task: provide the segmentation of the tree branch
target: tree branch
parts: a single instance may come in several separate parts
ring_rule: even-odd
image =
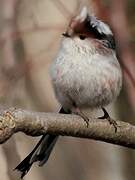
[[[131,125],[131,124],[120,121],[117,121],[118,126],[118,130],[115,134],[115,130],[113,126],[109,124],[110,123],[106,120],[95,119],[90,117],[89,118],[90,122],[89,123],[89,127],[87,128],[86,124],[82,118],[76,115],[69,115],[53,113],[35,112],[19,109],[15,109],[11,108],[13,109],[1,110],[0,113],[0,143],[3,143],[10,138],[13,134],[21,131],[28,135],[33,136],[38,136],[42,135],[46,133],[59,135],[66,136],[71,136],[75,137],[86,138],[103,141],[106,142],[123,146],[135,149],[135,126]]]

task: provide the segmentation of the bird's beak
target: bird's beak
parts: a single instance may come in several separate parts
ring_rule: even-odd
[[[69,32],[64,32],[62,35],[65,37],[72,37],[67,33]]]
[[[63,33],[63,36],[66,37],[70,38],[74,36],[74,32],[72,28],[69,27],[66,32]]]

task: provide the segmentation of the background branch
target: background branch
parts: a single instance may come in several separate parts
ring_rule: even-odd
[[[118,130],[116,134],[113,126],[111,126],[107,120],[94,119],[94,118],[89,117],[90,123],[89,121],[89,126],[87,129],[86,124],[82,118],[78,116],[74,115],[68,115],[53,113],[34,112],[20,109],[7,109],[9,110],[5,110],[1,111],[0,118],[0,143],[4,143],[7,140],[15,133],[20,131],[26,133],[27,135],[34,136],[38,136],[42,135],[46,133],[66,136],[70,136],[84,138],[88,138],[96,140],[98,140],[128,147],[135,149],[135,126],[131,125],[131,124],[120,121],[117,121],[118,126]]]

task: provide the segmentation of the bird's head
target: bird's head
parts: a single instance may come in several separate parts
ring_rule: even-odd
[[[78,15],[71,20],[67,29],[65,33],[63,33],[64,39],[66,39],[66,42],[72,42],[79,46],[86,46],[84,45],[91,46],[96,46],[97,48],[109,50],[115,50],[115,42],[113,34],[109,26],[105,23],[99,20],[94,16],[89,14],[87,8],[85,7],[83,7],[79,15]]]

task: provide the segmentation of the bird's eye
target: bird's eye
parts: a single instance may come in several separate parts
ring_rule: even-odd
[[[83,40],[87,37],[84,35],[79,35],[79,37],[82,41]]]

